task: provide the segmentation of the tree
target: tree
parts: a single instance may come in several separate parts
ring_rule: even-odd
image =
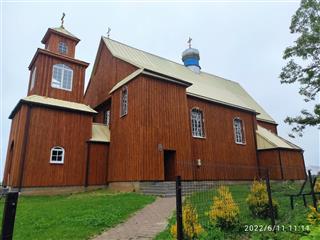
[[[281,83],[291,84],[296,82],[300,84],[300,88],[299,93],[303,96],[306,102],[315,101],[319,96],[318,94],[320,90],[320,0],[302,0],[300,6],[292,18],[290,28],[290,33],[299,35],[293,46],[286,48],[284,52],[283,58],[288,61],[285,67],[283,67],[280,75]],[[305,109],[302,110],[300,115],[295,117],[287,117],[284,121],[290,125],[293,125],[292,131],[302,137],[305,126],[316,126],[320,129],[320,105],[318,101],[314,107],[313,112],[310,112]],[[295,137],[291,133],[290,136]]]

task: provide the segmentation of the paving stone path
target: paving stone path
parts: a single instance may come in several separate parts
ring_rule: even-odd
[[[167,221],[173,212],[175,208],[175,197],[168,198],[157,198],[153,203],[148,205],[144,208],[136,213],[125,222],[120,224],[113,228],[108,230],[100,235],[94,238],[93,240],[147,240],[152,239],[160,232],[164,230],[167,224]]]

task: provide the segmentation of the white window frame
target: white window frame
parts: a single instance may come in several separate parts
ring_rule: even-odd
[[[191,129],[192,137],[197,138],[205,138],[205,128],[204,119],[204,115],[203,111],[199,108],[197,107],[195,107],[191,109],[190,113],[191,125]],[[196,110],[197,114],[200,114],[200,120],[198,119],[194,119],[193,114],[194,110],[195,112]]]
[[[245,129],[244,122],[240,117],[236,117],[233,119],[234,137],[235,143],[238,144],[244,145],[246,144]],[[240,129],[237,125],[236,127],[236,123],[240,123]]]
[[[50,160],[49,162],[52,164],[64,164],[65,151],[63,147],[58,146],[54,146],[52,149],[51,147]],[[62,161],[57,161],[52,159],[53,157],[53,151],[62,151]]]
[[[73,69],[68,66],[64,64],[54,64],[52,70],[52,74],[51,87],[54,88],[60,89],[68,91],[72,91],[73,79]],[[70,76],[70,89],[68,88],[63,87],[64,85],[64,81],[65,81],[64,77],[66,73],[69,71],[71,75]],[[54,73],[55,69],[61,70],[61,79],[54,79]],[[56,85],[59,84],[59,86]]]
[[[103,123],[108,126],[110,125],[110,119],[111,113],[109,109],[105,111],[104,110],[104,114]]]
[[[59,52],[63,54],[67,54],[68,52],[68,47],[67,43],[66,43],[62,41],[60,41],[58,47]]]
[[[34,88],[36,79],[36,72],[37,68],[35,66],[34,68],[31,75],[30,92],[33,88]]]
[[[121,89],[120,96],[120,117],[123,117],[127,115],[128,113],[128,88],[129,87],[125,86]],[[125,91],[125,96],[124,94]]]

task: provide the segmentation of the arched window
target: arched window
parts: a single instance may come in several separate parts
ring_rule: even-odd
[[[50,163],[59,164],[63,164],[64,162],[64,155],[65,151],[64,148],[57,146],[56,146],[51,149]]]
[[[204,131],[204,124],[203,113],[200,109],[196,108],[193,108],[191,111],[191,120],[192,136],[195,137],[203,137],[205,136]]]
[[[69,67],[67,65],[61,64],[54,64],[53,67],[52,80],[51,85],[52,87],[62,89],[71,91],[72,90],[72,86],[73,70]]]
[[[35,66],[32,72],[31,79],[30,90],[32,90],[34,88],[36,79],[36,68]]]
[[[238,117],[236,119],[235,117],[233,121],[234,131],[235,143],[240,144],[245,144],[245,138],[244,125],[242,120]]]
[[[60,53],[65,54],[68,52],[68,47],[66,43],[64,42],[59,42],[59,44],[58,49]]]
[[[128,111],[128,90],[127,86],[126,86],[122,88],[120,96],[121,99],[120,100],[121,109],[120,110],[120,117],[127,115]]]

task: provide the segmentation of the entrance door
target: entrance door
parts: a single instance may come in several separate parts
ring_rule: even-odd
[[[176,176],[175,177],[176,173],[175,158],[175,151],[171,150],[164,150],[164,177],[165,181],[174,181]]]

